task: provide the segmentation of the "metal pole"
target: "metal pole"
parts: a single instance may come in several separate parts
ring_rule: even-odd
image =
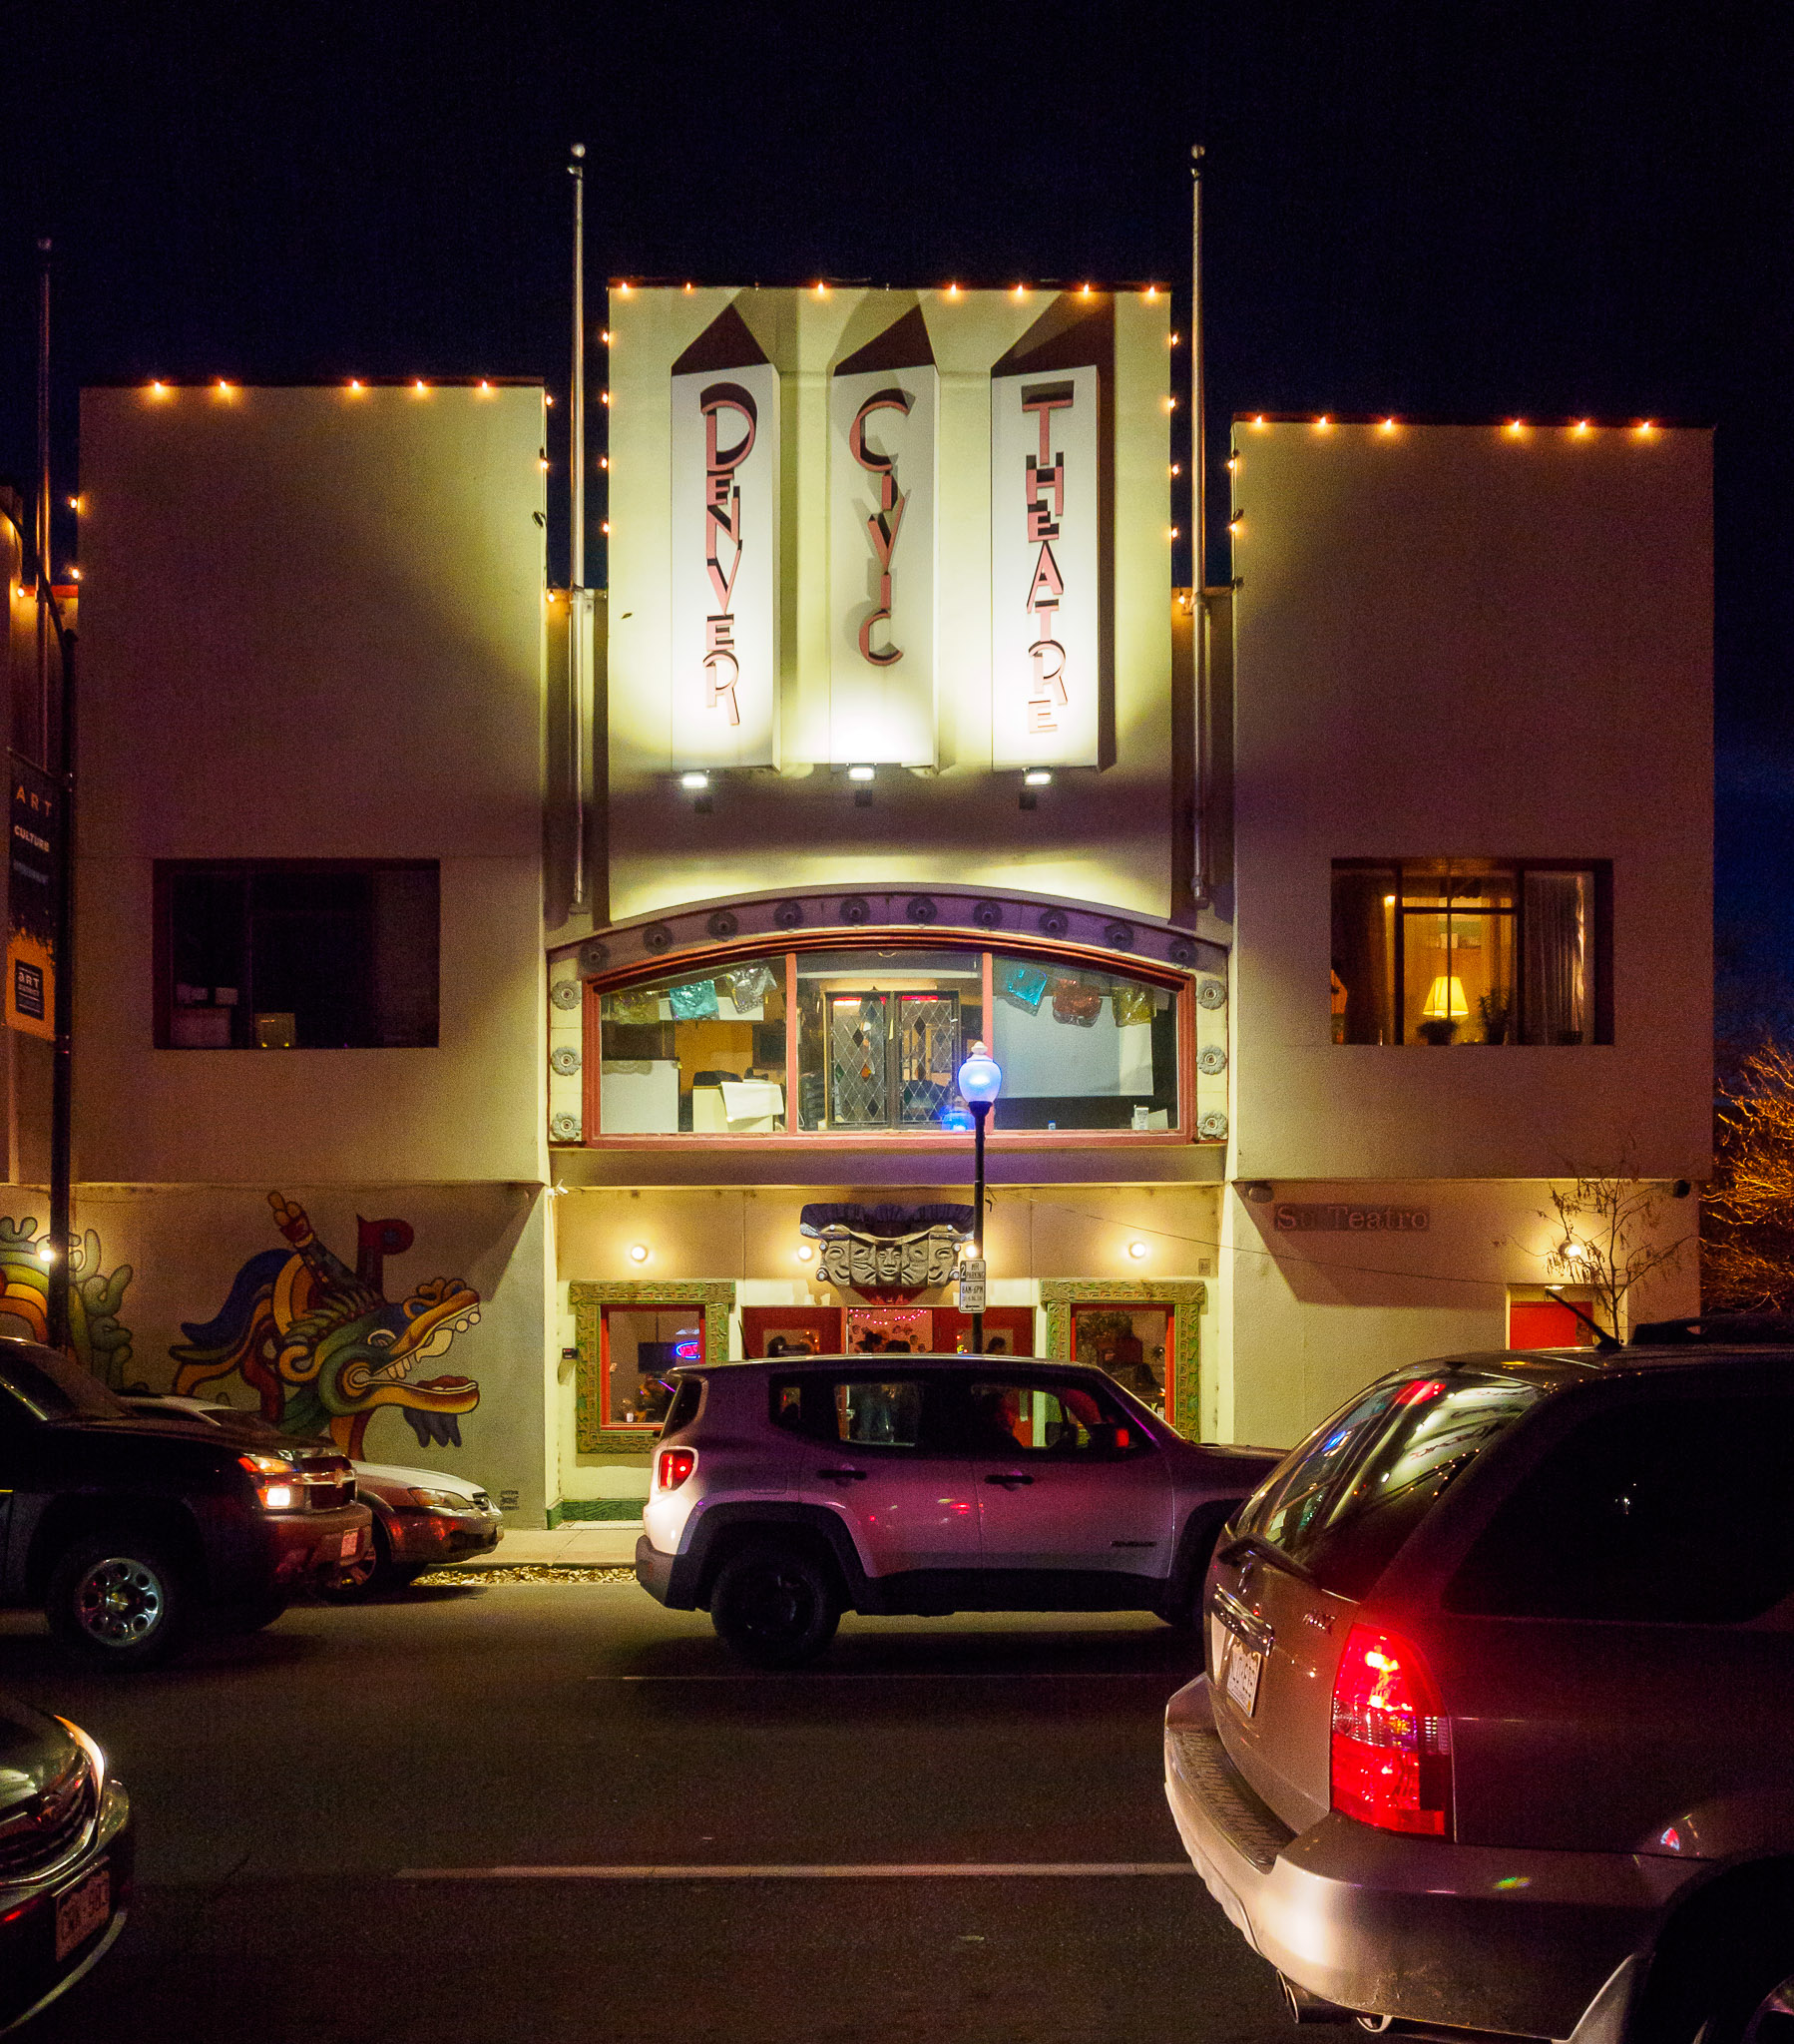
[[[1190,326],[1190,479],[1192,678],[1195,692],[1196,771],[1196,842],[1193,866],[1197,903],[1206,903],[1210,894],[1209,836],[1212,739],[1209,710],[1206,588],[1206,500],[1201,265],[1201,145],[1191,145],[1192,229]]]
[[[585,345],[583,267],[583,205],[585,144],[574,144],[569,169],[574,185],[573,355],[570,400],[570,463],[571,511],[569,655],[570,696],[569,721],[574,837],[572,909],[584,909],[587,899],[587,862],[585,800],[585,763],[584,646],[586,631],[585,550]]]
[[[68,1347],[71,1244],[72,1058],[73,765],[74,676],[72,644],[61,634],[61,678],[56,754],[49,753],[49,636],[51,627],[50,502],[50,241],[39,241],[40,263],[38,381],[38,478],[36,530],[40,717],[45,760],[58,789],[57,906],[52,1005],[53,1047],[49,1240],[53,1255],[48,1273],[47,1340],[58,1349]]]
[[[971,1103],[975,1124],[975,1201],[974,1256],[982,1271],[984,1267],[985,1159],[985,1131],[991,1103],[980,1101]],[[972,1315],[972,1353],[982,1355],[984,1351],[984,1310],[980,1306]],[[984,1280],[988,1285],[988,1273]]]

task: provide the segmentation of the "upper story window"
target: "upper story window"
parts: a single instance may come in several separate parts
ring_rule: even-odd
[[[1610,868],[1604,863],[1510,863],[1480,859],[1333,862],[1330,1001],[1334,1042],[1364,1044],[1573,1045],[1610,1042]]]
[[[439,1028],[439,868],[437,863],[322,861],[156,862],[156,1045],[186,1049],[434,1048]]]
[[[676,974],[596,994],[599,1045],[596,1132],[602,1137],[699,1135],[887,1136],[969,1131],[972,1119],[957,1089],[957,1072],[974,1041],[987,1041],[1006,1075],[992,1130],[1174,1134],[1180,1127],[1178,987],[1046,954],[1012,955],[975,949],[894,945],[886,947],[816,947]]]

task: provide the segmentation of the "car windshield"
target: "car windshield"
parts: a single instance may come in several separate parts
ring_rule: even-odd
[[[1357,1599],[1365,1595],[1445,1490],[1480,1453],[1543,1395],[1542,1386],[1509,1374],[1465,1374],[1385,1380],[1317,1433],[1286,1468],[1249,1502],[1239,1526],[1289,1558],[1328,1591]]]
[[[38,1419],[50,1421],[81,1417],[132,1418],[132,1410],[99,1379],[66,1356],[48,1348],[0,1343],[0,1385],[13,1393]]]

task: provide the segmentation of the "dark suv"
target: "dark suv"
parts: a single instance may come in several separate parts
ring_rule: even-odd
[[[369,1509],[356,1501],[352,1465],[331,1446],[290,1442],[273,1452],[247,1448],[201,1421],[140,1415],[68,1356],[30,1342],[0,1337],[0,1603],[41,1605],[59,1642],[92,1665],[121,1671],[155,1665],[170,1655],[202,1616],[224,1630],[250,1631],[278,1617],[293,1587],[330,1579],[371,1538]]]
[[[708,1608],[717,1633],[740,1656],[762,1666],[795,1666],[825,1649],[844,1607],[868,1614],[945,1614],[958,1610],[1144,1610],[1193,1626],[1204,1567],[1221,1523],[1276,1461],[1271,1451],[1191,1444],[1094,1367],[989,1357],[904,1355],[747,1362],[675,1370],[636,1556],[638,1581],[673,1608]]]
[[[1165,1720],[1166,1791],[1190,1857],[1229,1917],[1281,1974],[1299,2019],[1386,2022],[1602,2043],[1731,2044],[1794,2032],[1794,1350],[1678,1340],[1662,1328],[1651,1343],[1611,1353],[1488,1353],[1434,1361],[1384,1377],[1295,1449],[1224,1532],[1207,1580],[1206,1674],[1173,1698]]]

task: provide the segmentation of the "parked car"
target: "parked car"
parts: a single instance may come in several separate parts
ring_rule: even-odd
[[[129,1799],[98,1745],[74,1724],[0,1697],[0,2032],[21,2024],[83,1976],[108,1950],[124,1926],[133,1880],[134,1832]]]
[[[372,1511],[371,1539],[336,1572],[318,1584],[319,1593],[332,1601],[347,1602],[403,1587],[424,1571],[447,1566],[493,1551],[502,1537],[502,1514],[482,1486],[446,1471],[356,1461],[352,1462],[357,1496]],[[206,1400],[165,1395],[132,1397],[127,1401],[139,1410],[177,1413],[215,1425],[249,1443],[280,1447],[293,1440],[256,1413]]]
[[[63,1353],[16,1338],[0,1337],[0,1603],[43,1606],[57,1641],[88,1664],[115,1671],[149,1668],[167,1658],[202,1618],[227,1630],[253,1630],[273,1620],[298,1582],[331,1576],[370,1539],[371,1513],[353,1499],[354,1478],[346,1458],[323,1447],[245,1448],[196,1419],[139,1413]]]
[[[824,1651],[845,1607],[867,1614],[944,1614],[957,1610],[1142,1610],[1194,1626],[1203,1571],[1220,1524],[1277,1460],[1270,1451],[1191,1444],[1096,1367],[985,1356],[796,1357],[675,1369],[635,1560],[638,1582],[669,1607],[708,1609],[716,1631],[739,1657],[765,1667],[795,1667]]]
[[[1226,1914],[1282,1976],[1299,2020],[1346,2019],[1566,2039],[1578,2043],[1765,2044],[1790,2032],[1794,2000],[1794,1343],[1767,1350],[1652,1328],[1649,1342],[1621,1350],[1467,1354],[1390,1373],[1326,1422],[1283,1462],[1224,1532],[1207,1579],[1205,1673],[1170,1701],[1164,1735],[1166,1793],[1189,1855]]]

